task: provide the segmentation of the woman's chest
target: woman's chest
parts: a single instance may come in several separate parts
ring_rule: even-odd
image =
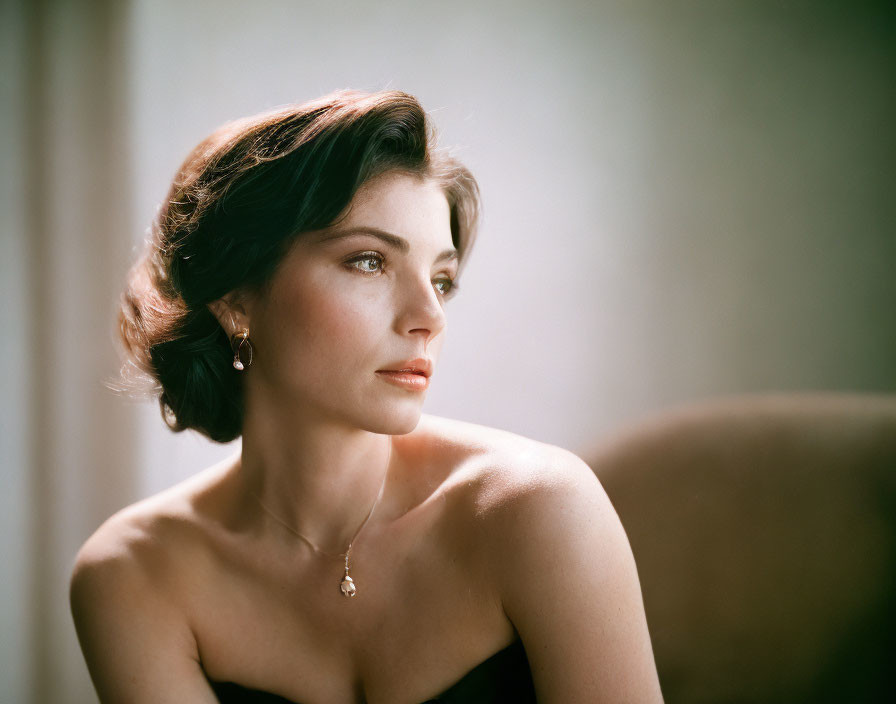
[[[420,702],[447,688],[474,666],[514,639],[514,629],[504,615],[481,544],[458,532],[448,532],[421,521],[371,535],[353,547],[350,572],[357,589],[355,596],[346,598],[339,588],[345,572],[343,561],[315,555],[297,544],[295,554],[219,561],[218,568],[199,582],[189,607],[203,667],[209,679],[277,693],[301,704],[320,702]]]

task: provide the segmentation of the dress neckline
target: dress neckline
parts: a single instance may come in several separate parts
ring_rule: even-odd
[[[420,704],[447,704],[455,702],[480,701],[521,701],[535,701],[531,680],[531,673],[521,640],[517,638],[507,646],[496,652],[475,666],[447,689],[435,697],[426,700]],[[253,690],[232,682],[209,681],[221,704],[239,703],[244,704],[300,704],[279,695],[261,690]],[[511,674],[514,680],[520,680],[520,692],[533,693],[531,699],[500,699],[470,698],[472,693],[483,694],[483,687],[495,689],[495,693],[506,690],[507,683],[493,675]]]

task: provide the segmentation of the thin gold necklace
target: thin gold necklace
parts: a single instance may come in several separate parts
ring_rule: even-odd
[[[350,558],[353,544],[371,517],[382,496],[385,487],[386,473],[385,473],[377,496],[366,517],[354,535],[344,553],[332,554],[322,550],[306,537],[297,531],[268,508],[261,499],[254,491],[250,492],[265,512],[290,531],[305,542],[317,553],[329,558],[344,557],[344,576],[340,583],[340,591],[346,597],[354,597],[357,592],[357,587],[349,572],[350,568]]]

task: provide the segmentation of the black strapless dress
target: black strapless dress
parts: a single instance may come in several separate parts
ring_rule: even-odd
[[[517,641],[483,661],[447,690],[421,704],[534,704],[536,700],[530,667],[521,640]],[[280,696],[259,690],[248,689],[234,683],[209,681],[221,704],[299,704]]]

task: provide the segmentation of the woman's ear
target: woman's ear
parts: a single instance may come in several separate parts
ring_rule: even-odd
[[[207,304],[208,309],[210,310],[229,337],[238,332],[249,329],[249,319],[244,306],[240,304],[232,294],[227,294],[221,298]]]

